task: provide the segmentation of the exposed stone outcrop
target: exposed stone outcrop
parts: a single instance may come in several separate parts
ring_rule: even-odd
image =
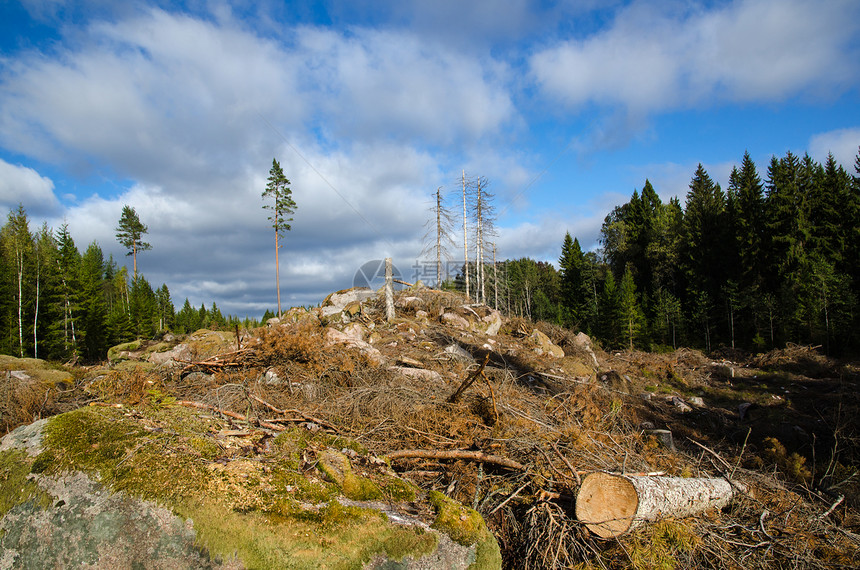
[[[242,429],[242,439],[231,443],[229,423],[178,405],[154,408],[87,407],[19,428],[0,440],[0,568],[90,567],[97,568],[244,568],[248,567],[454,569],[501,567],[498,545],[477,513],[442,496],[429,499],[418,488],[396,476],[386,462],[369,454],[355,442],[296,427],[257,447],[259,456],[253,461],[228,449],[248,444],[249,433]],[[272,436],[251,433],[251,441]]]

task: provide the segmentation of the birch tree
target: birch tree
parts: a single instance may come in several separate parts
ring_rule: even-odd
[[[29,221],[23,206],[19,205],[18,209],[9,213],[7,223],[4,227],[3,244],[5,257],[12,261],[14,284],[13,292],[17,317],[15,330],[18,342],[17,351],[20,357],[24,358],[24,348],[25,276],[26,264],[30,262],[33,249],[33,239],[29,231]]]

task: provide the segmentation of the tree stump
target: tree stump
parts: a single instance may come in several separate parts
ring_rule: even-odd
[[[594,472],[585,477],[578,493],[576,503],[576,517],[593,533],[602,538],[618,537],[646,521],[654,521],[668,517],[682,518],[700,513],[709,508],[721,508],[731,502],[737,489],[744,489],[740,485],[721,478],[689,478],[622,475]]]

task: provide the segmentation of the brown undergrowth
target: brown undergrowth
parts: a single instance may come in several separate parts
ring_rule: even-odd
[[[596,351],[601,368],[594,370],[571,332],[545,324],[538,327],[567,354],[561,359],[536,354],[526,337],[538,326],[524,319],[507,319],[498,335],[444,325],[438,317],[449,307],[463,305],[462,297],[423,290],[399,294],[417,297],[392,323],[385,322],[379,301],[370,302],[348,326],[308,318],[292,324],[250,331],[245,353],[235,367],[164,372],[109,373],[84,385],[89,399],[170,405],[170,398],[196,401],[240,416],[224,419],[237,427],[301,425],[355,441],[377,456],[404,450],[449,452],[434,458],[399,457],[390,461],[396,471],[423,489],[441,491],[482,513],[500,543],[505,568],[831,568],[860,566],[860,509],[858,367],[824,358],[811,348],[793,347],[740,361],[683,348],[667,354]],[[575,498],[582,476],[594,470],[629,473],[659,473],[680,477],[732,477],[749,490],[725,509],[686,520],[667,520],[644,526],[616,540],[595,539],[574,517]],[[327,342],[328,329],[356,326],[381,357],[381,362],[354,345]],[[455,403],[447,400],[486,358],[486,369]],[[512,469],[490,461],[474,461],[476,456],[505,458],[525,468]],[[671,430],[675,449],[649,432],[653,428]]]

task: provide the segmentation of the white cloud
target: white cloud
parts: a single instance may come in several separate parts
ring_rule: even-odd
[[[808,145],[810,155],[818,161],[822,163],[826,160],[828,153],[833,154],[834,158],[851,174],[855,174],[855,161],[860,151],[860,127],[856,128],[846,128],[818,134],[812,137]]]
[[[839,0],[811,3],[800,0],[739,0],[708,9],[700,5],[679,9],[678,5],[653,2],[636,2],[619,12],[610,27],[585,39],[569,40],[539,51],[532,56],[530,63],[533,78],[547,94],[573,108],[583,108],[586,104],[621,105],[634,114],[715,102],[780,101],[800,93],[828,97],[857,85],[859,63],[856,41],[860,5],[850,0]]]
[[[324,102],[319,109],[326,116],[328,127],[334,135],[366,138],[395,137],[410,141],[418,138],[428,143],[447,144],[457,141],[466,143],[496,132],[514,116],[513,104],[504,87],[505,66],[492,62],[484,62],[443,46],[425,43],[413,34],[371,30],[358,30],[350,36],[320,29],[305,29],[298,32],[299,51],[304,57],[308,76],[312,78],[311,90],[326,96],[317,98]]]
[[[41,175],[33,169],[20,165],[14,165],[0,159],[0,208],[7,210],[15,209],[20,203],[30,214],[41,215],[53,213],[59,205],[54,192],[54,184],[50,178]]]

